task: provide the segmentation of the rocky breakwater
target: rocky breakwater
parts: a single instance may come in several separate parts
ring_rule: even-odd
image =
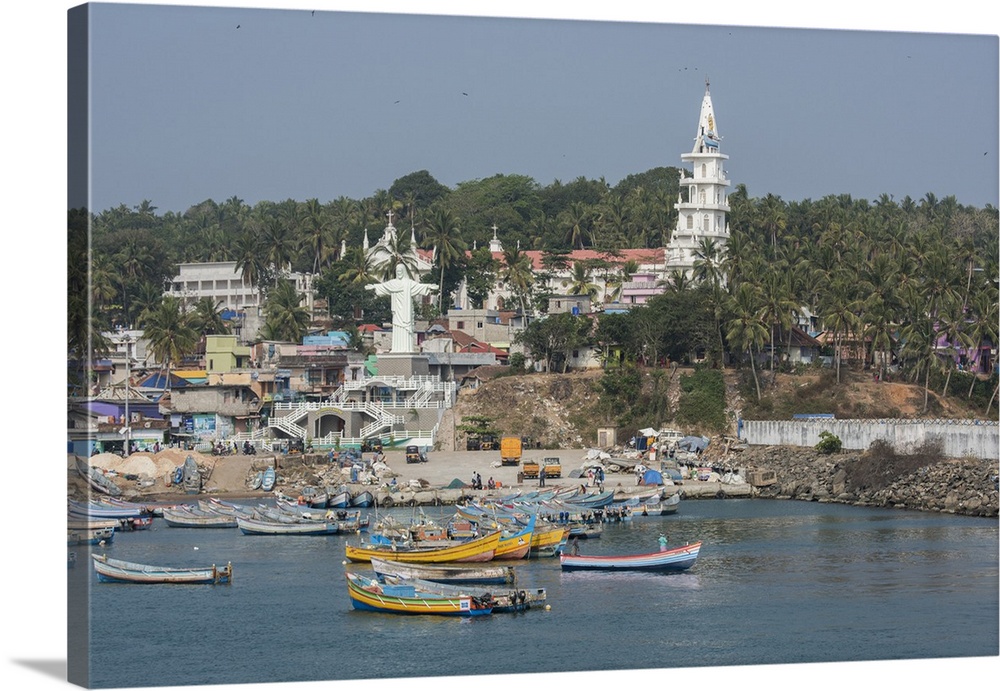
[[[729,455],[722,464],[726,469],[737,470],[747,477],[753,471],[774,471],[773,484],[755,487],[753,495],[765,498],[784,498],[811,501],[826,501],[865,506],[892,507],[975,516],[997,517],[1000,506],[997,483],[998,461],[972,458],[952,459],[941,458],[933,449],[924,449],[908,455],[897,454],[890,448],[874,445],[869,451],[825,454],[811,448],[783,446],[752,447]]]

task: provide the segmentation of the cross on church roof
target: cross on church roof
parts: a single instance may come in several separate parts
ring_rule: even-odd
[[[390,209],[387,214],[389,221],[388,219],[388,223],[391,227],[392,223],[392,219],[393,213],[392,209]]]

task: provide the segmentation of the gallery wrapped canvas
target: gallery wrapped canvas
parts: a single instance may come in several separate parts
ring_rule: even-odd
[[[988,30],[918,34],[889,26],[817,28],[678,9],[684,17],[591,15],[469,16],[433,8],[343,8],[328,2],[310,8],[91,3],[67,9],[67,42],[67,403],[67,681],[88,688],[314,683],[455,686],[478,683],[669,684],[833,676],[931,676],[997,660],[997,37]]]

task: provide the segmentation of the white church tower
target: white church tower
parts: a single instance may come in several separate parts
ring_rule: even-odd
[[[666,248],[666,273],[668,277],[675,271],[684,273],[690,278],[692,274],[697,251],[703,238],[714,240],[722,257],[729,235],[727,214],[730,209],[727,203],[726,189],[730,184],[722,163],[730,158],[719,151],[721,138],[714,112],[709,89],[708,79],[702,103],[697,132],[692,151],[681,156],[681,160],[691,166],[693,177],[687,177],[683,168],[680,175],[680,189],[675,207],[678,211],[677,225]]]

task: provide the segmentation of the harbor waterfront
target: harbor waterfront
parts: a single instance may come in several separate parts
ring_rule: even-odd
[[[654,551],[661,533],[674,545],[703,541],[697,565],[681,574],[563,572],[556,557],[515,562],[518,587],[545,588],[550,608],[468,619],[367,613],[352,609],[345,584],[344,571],[370,572],[369,564],[345,564],[346,544],[358,544],[364,535],[296,536],[248,536],[234,529],[203,530],[167,527],[158,517],[148,529],[118,534],[111,545],[76,546],[77,564],[69,570],[70,593],[89,597],[90,686],[97,688],[448,676],[455,674],[502,674],[992,656],[998,655],[998,528],[997,519],[814,502],[732,499],[682,502],[678,513],[606,524],[601,538],[580,543],[580,554],[618,554]],[[179,566],[232,563],[236,578],[226,587],[98,583],[89,554],[102,553],[126,561]],[[394,508],[388,513],[405,522],[420,511],[437,520],[447,519],[455,507]]]

